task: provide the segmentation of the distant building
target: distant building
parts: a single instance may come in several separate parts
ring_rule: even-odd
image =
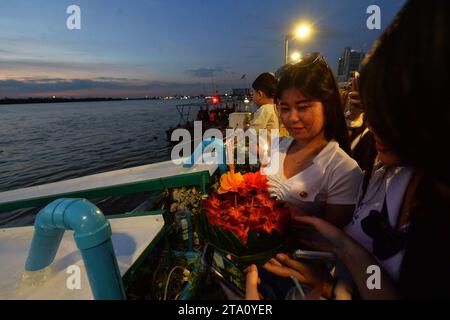
[[[250,89],[248,88],[234,88],[236,89],[232,89],[232,95],[239,96],[250,96]]]
[[[356,50],[352,50],[351,47],[346,47],[342,56],[339,58],[338,63],[337,82],[344,82],[348,81],[353,71],[359,71],[362,61],[364,60],[365,54],[364,52],[357,52]]]

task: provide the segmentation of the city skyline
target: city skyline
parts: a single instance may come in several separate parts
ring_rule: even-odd
[[[346,46],[367,52],[405,2],[404,0],[390,1],[343,0],[338,3],[330,0],[301,1],[287,0],[279,2],[274,0],[254,1],[204,1],[198,0],[182,1],[137,0],[132,2],[118,1],[72,1],[40,0],[31,2],[23,0],[4,0],[0,4],[0,97],[41,97],[56,96],[79,97],[139,97],[181,94],[186,95],[212,94],[216,88],[222,93],[238,87],[248,87],[257,75],[266,71],[275,72],[283,63],[284,36],[292,30],[298,22],[305,21],[313,25],[313,36],[306,42],[290,41],[289,45],[292,50],[298,49],[304,53],[319,51],[323,53],[333,70],[337,72],[337,61]],[[367,6],[376,4],[381,8],[382,20],[382,30],[367,30],[366,21],[369,16],[366,12]],[[77,4],[81,9],[81,30],[69,30],[66,25],[67,18],[66,7]]]

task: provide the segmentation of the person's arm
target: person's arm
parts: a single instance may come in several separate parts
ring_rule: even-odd
[[[283,278],[294,276],[302,283],[311,287],[311,292],[304,298],[316,300],[322,297],[329,299],[333,299],[333,286],[334,284],[333,279],[328,269],[324,264],[319,262],[313,263],[301,262],[290,258],[285,254],[279,253],[272,259],[263,266],[265,270]]]
[[[312,290],[301,299],[308,300],[317,300],[323,297],[330,299],[333,297],[333,283],[329,270],[319,264],[309,265],[290,259],[286,254],[277,254],[276,258],[272,259],[264,265],[264,269],[272,273],[277,276],[284,278],[295,276],[300,282],[304,282],[312,286]],[[258,268],[254,265],[252,265],[246,269],[246,292],[245,296],[246,300],[259,300],[262,298],[258,290],[258,285],[260,281],[258,277]]]
[[[367,284],[368,280],[371,275],[368,271],[368,266],[379,266],[378,261],[368,252],[343,231],[321,219],[309,216],[294,217],[294,219],[314,228],[313,233],[308,235],[305,232],[305,238],[302,242],[317,250],[334,252],[338,258],[346,267],[350,273],[354,281],[356,287],[362,299],[399,299],[401,298],[395,285],[385,271],[380,266],[380,289],[369,289]]]
[[[394,283],[384,270],[380,266],[378,261],[371,254],[349,237],[346,235],[348,242],[345,249],[338,257],[346,267],[350,273],[361,298],[364,300],[399,300],[401,297]],[[369,289],[368,280],[372,275],[372,273],[367,271],[369,266],[378,266],[380,271],[380,289]]]
[[[355,207],[354,205],[342,205],[326,204],[323,211],[317,213],[317,216],[322,216],[324,220],[328,222],[341,229],[347,225],[351,220],[353,216]],[[298,208],[291,205],[287,205],[290,209],[291,217],[306,215],[303,211]]]
[[[353,205],[342,205],[326,204],[324,210],[324,214],[323,218],[337,227],[342,228],[346,226],[351,220],[354,212],[355,206]]]
[[[325,220],[340,228],[344,227],[351,221],[354,211],[360,186],[363,178],[363,173],[354,161],[349,161],[340,164],[335,170],[328,186],[326,204],[322,213]]]

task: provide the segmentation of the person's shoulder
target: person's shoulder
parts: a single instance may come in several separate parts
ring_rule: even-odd
[[[359,168],[358,163],[343,150],[336,141],[330,141],[323,151],[321,152],[320,156],[323,158],[322,161],[328,163],[327,167],[338,169],[339,168],[343,168],[352,169]]]
[[[324,153],[324,157],[327,157],[327,159],[323,159],[322,161],[327,163],[325,171],[328,171],[332,176],[337,177],[341,177],[350,174],[360,177],[363,174],[357,162],[353,159],[340,147],[338,143],[334,141],[330,141],[326,148],[329,149]]]
[[[264,109],[262,105],[261,107],[257,107],[257,109],[253,112],[253,116],[254,118],[256,117],[260,117],[263,113],[264,115]]]
[[[264,112],[271,113],[275,113],[275,108],[276,108],[274,104],[264,104],[266,105],[262,105],[259,109],[260,109]]]
[[[327,190],[327,203],[334,204],[355,204],[362,179],[363,179],[363,173],[356,161],[351,158],[345,151],[340,148],[337,142],[331,141],[327,146],[324,155],[324,159],[326,166],[323,170],[325,183]]]
[[[359,170],[359,166],[356,160],[355,160],[342,149],[337,142],[334,141],[329,143],[333,143],[333,147],[335,150],[335,152],[332,159],[333,163],[339,166],[351,169],[358,168]]]

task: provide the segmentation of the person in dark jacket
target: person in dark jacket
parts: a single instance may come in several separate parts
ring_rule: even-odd
[[[346,119],[347,127],[349,131],[349,135],[351,147],[351,157],[356,160],[361,169],[366,172],[371,172],[376,161],[377,153],[375,146],[375,140],[367,125],[367,121],[366,121],[363,108],[361,104],[359,92],[359,73],[355,72],[351,84],[351,89],[346,98]]]

